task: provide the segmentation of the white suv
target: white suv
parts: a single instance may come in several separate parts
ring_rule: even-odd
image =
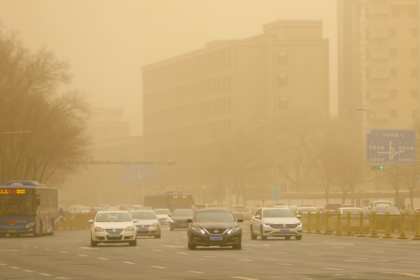
[[[291,236],[295,236],[296,240],[302,240],[302,222],[298,219],[299,215],[297,217],[293,214],[291,210],[286,208],[258,208],[254,216],[251,220],[250,231],[252,241],[256,239],[258,235],[262,240],[266,240],[268,236],[269,237],[284,237],[289,240]]]

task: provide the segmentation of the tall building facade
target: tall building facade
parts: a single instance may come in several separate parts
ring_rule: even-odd
[[[338,0],[338,35],[339,91],[339,115],[342,120],[358,123],[361,134],[366,129],[375,127],[386,129],[405,129],[412,128],[414,122],[419,116],[420,105],[419,98],[419,51],[420,47],[419,34],[420,23],[419,18],[420,2],[416,0]],[[354,109],[358,107],[362,107],[372,112],[359,112]]]
[[[217,41],[210,42],[204,48],[155,63],[143,67],[144,136],[147,154],[146,158],[154,160],[164,160],[172,157],[178,162],[187,160],[203,149],[210,148],[214,141],[237,132],[249,130],[261,120],[273,121],[277,117],[294,112],[305,112],[310,111],[327,119],[329,114],[328,40],[322,37],[322,21],[284,21],[280,20],[263,26],[263,33],[246,39]]]

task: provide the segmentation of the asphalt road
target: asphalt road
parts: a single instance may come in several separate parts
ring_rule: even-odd
[[[56,232],[55,236],[0,238],[0,279],[192,279],[302,279],[306,280],[315,279],[411,279],[420,278],[420,241],[402,240],[393,240],[306,234],[301,241],[287,240],[281,238],[251,241],[249,235],[249,223],[243,223],[243,250],[237,250],[218,248],[199,248],[195,251],[189,251],[186,246],[186,231],[171,231],[165,226],[160,240],[146,237],[139,238],[137,247],[130,247],[126,245],[100,245],[96,248],[90,248],[89,243],[89,230],[80,230]]]

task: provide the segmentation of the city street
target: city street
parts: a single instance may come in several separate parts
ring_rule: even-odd
[[[243,223],[243,250],[219,248],[199,248],[193,252],[186,248],[186,231],[170,231],[166,226],[163,230],[162,239],[146,238],[139,238],[137,247],[130,247],[126,245],[100,245],[96,248],[89,247],[89,230],[81,230],[56,232],[55,236],[47,236],[40,238],[27,237],[5,238],[0,239],[0,279],[262,279],[409,279],[420,278],[420,242],[408,240],[393,240],[306,234],[301,241],[276,239],[250,241],[248,223]]]

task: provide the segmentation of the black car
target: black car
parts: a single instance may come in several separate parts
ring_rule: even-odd
[[[231,246],[235,249],[241,249],[242,234],[242,230],[239,226],[238,222],[243,222],[243,219],[236,219],[231,210],[227,209],[216,209],[201,209],[196,212],[193,219],[187,220],[190,222],[187,233],[188,239],[188,248],[193,251],[198,246],[202,246],[206,247],[213,246],[227,247]]]
[[[188,228],[188,224],[187,220],[192,218],[195,212],[191,209],[175,209],[171,215],[169,215],[169,223],[170,231],[181,228],[186,229]]]

